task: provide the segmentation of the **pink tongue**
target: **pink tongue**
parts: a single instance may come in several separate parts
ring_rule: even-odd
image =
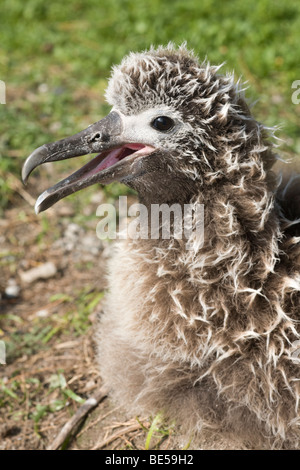
[[[109,167],[113,165],[119,161],[118,156],[121,153],[122,149],[118,148],[119,149],[112,150],[108,155],[94,170],[94,172],[98,172]]]
[[[94,174],[112,166],[116,163],[122,159],[122,154],[124,154],[123,158],[130,154],[130,152],[126,154],[126,149],[137,151],[145,147],[146,146],[142,144],[138,144],[132,143],[134,144],[127,144],[120,148],[115,149],[109,152],[109,153],[103,161],[93,170],[93,174]]]

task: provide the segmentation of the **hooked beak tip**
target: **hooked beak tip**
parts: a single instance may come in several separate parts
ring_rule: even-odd
[[[35,213],[38,214],[51,206],[64,197],[72,193],[99,181],[101,162],[116,148],[122,144],[122,121],[120,116],[117,112],[113,111],[104,118],[78,133],[73,136],[65,138],[53,143],[45,144],[33,151],[29,157],[25,160],[22,171],[22,180],[25,185],[32,171],[41,164],[75,157],[100,152],[95,158],[71,175],[42,193],[37,200],[35,206]],[[110,161],[111,166],[103,166],[105,178],[110,182],[115,179],[115,170],[110,171],[109,168],[119,160],[114,154]],[[122,174],[122,165],[119,169],[119,174]]]
[[[21,175],[23,184],[26,185],[27,185],[28,178],[29,174],[28,176],[26,169],[25,168],[25,163],[22,169],[22,173]]]
[[[35,150],[31,154],[26,160],[23,166],[22,171],[22,180],[25,185],[27,184],[28,178],[31,173],[36,167],[42,163],[44,163],[48,155],[48,153],[45,147],[45,145],[43,145]]]

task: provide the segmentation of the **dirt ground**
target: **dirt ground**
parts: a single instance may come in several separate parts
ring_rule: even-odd
[[[110,253],[110,243],[98,240],[95,229],[97,224],[96,209],[103,196],[100,188],[94,190],[91,197],[82,201],[80,196],[60,202],[44,215],[36,216],[32,207],[36,196],[50,183],[42,178],[35,178],[29,189],[22,188],[16,181],[16,199],[0,221],[0,340],[6,344],[6,364],[0,365],[0,449],[46,449],[50,447],[62,428],[88,398],[96,394],[102,385],[95,358],[94,329],[97,316],[101,311],[102,298],[105,294],[105,265]],[[173,426],[167,426],[157,417],[144,417],[128,416],[106,397],[72,430],[71,436],[64,442],[63,449],[175,449],[192,448],[192,443],[178,436]],[[53,264],[46,277],[28,280],[28,275],[49,262]]]
[[[33,176],[30,188],[24,188],[17,178],[10,175],[11,183],[15,188],[15,196],[11,206],[0,220],[0,341],[6,345],[6,364],[0,364],[0,449],[46,449],[51,447],[63,427],[78,411],[88,398],[97,395],[102,386],[97,366],[94,338],[95,325],[101,310],[106,287],[105,282],[106,265],[111,251],[111,242],[99,240],[96,235],[97,218],[96,209],[101,202],[115,202],[115,194],[111,198],[98,186],[61,201],[44,214],[36,216],[33,208],[36,197],[59,177],[51,165],[38,176]],[[74,428],[61,448],[72,449],[247,449],[234,440],[207,433],[197,440],[181,436],[179,431],[172,425],[166,425],[159,416],[128,416],[105,396]],[[36,270],[44,267],[48,262],[45,278],[35,277]],[[294,171],[300,172],[299,164],[294,162],[292,166]],[[279,164],[278,171],[285,167]]]
[[[61,202],[42,215],[36,216],[32,206],[37,195],[49,185],[47,180],[33,178],[33,185],[27,190],[16,185],[16,200],[0,221],[0,341],[5,342],[7,355],[6,364],[0,365],[0,449],[46,449],[50,447],[62,428],[89,397],[93,397],[102,386],[95,357],[94,331],[97,315],[101,313],[102,300],[105,294],[105,265],[111,249],[111,242],[101,241],[96,237],[96,208],[104,197],[101,188],[96,188],[82,201],[82,195]],[[163,423],[160,417],[128,416],[106,396],[72,431],[71,436],[64,442],[63,449],[232,449],[242,448],[233,440],[227,440],[206,434],[199,443],[181,436],[174,426]],[[53,263],[54,267],[48,278],[28,280],[28,275],[32,270],[49,262]]]

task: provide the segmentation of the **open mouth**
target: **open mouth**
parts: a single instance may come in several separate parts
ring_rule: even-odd
[[[46,209],[62,198],[68,195],[98,182],[105,184],[118,180],[120,181],[122,177],[130,174],[130,166],[133,161],[153,153],[156,149],[151,146],[138,143],[129,143],[118,147],[108,150],[102,152],[97,155],[90,161],[72,174],[52,187],[43,192],[37,200],[35,208],[36,212],[38,213]]]
[[[158,150],[150,145],[132,142],[128,143],[123,135],[123,126],[121,117],[116,111],[112,111],[106,117],[74,135],[49,144],[45,144],[32,152],[23,165],[22,176],[24,183],[35,168],[43,163],[68,159],[84,155],[90,155],[100,152],[82,167],[66,178],[45,191],[41,194],[36,203],[36,212],[40,212],[48,208],[64,197],[97,183],[108,184],[115,181],[123,181],[137,177],[140,173],[142,165],[138,161]]]
[[[83,174],[83,172],[85,177],[89,177],[94,175],[113,166],[122,160],[127,159],[127,161],[142,157],[152,153],[155,149],[154,147],[138,143],[129,143],[111,150],[102,152],[95,157],[89,162],[81,168],[81,178]]]

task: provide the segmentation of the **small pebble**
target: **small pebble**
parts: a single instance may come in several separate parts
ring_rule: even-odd
[[[42,317],[47,317],[49,315],[49,311],[46,309],[43,309],[39,310],[37,313],[36,311],[36,316],[39,317],[44,318]]]
[[[9,285],[11,286],[7,286],[5,290],[5,295],[8,297],[13,298],[17,298],[19,296],[20,292],[20,287],[17,285]]]
[[[37,267],[25,272],[20,272],[20,277],[23,282],[28,283],[32,283],[39,279],[47,279],[56,275],[57,271],[57,269],[53,262],[48,262],[43,264],[42,264]]]
[[[45,83],[43,83],[39,85],[38,88],[39,93],[47,93],[49,90],[48,85]]]

